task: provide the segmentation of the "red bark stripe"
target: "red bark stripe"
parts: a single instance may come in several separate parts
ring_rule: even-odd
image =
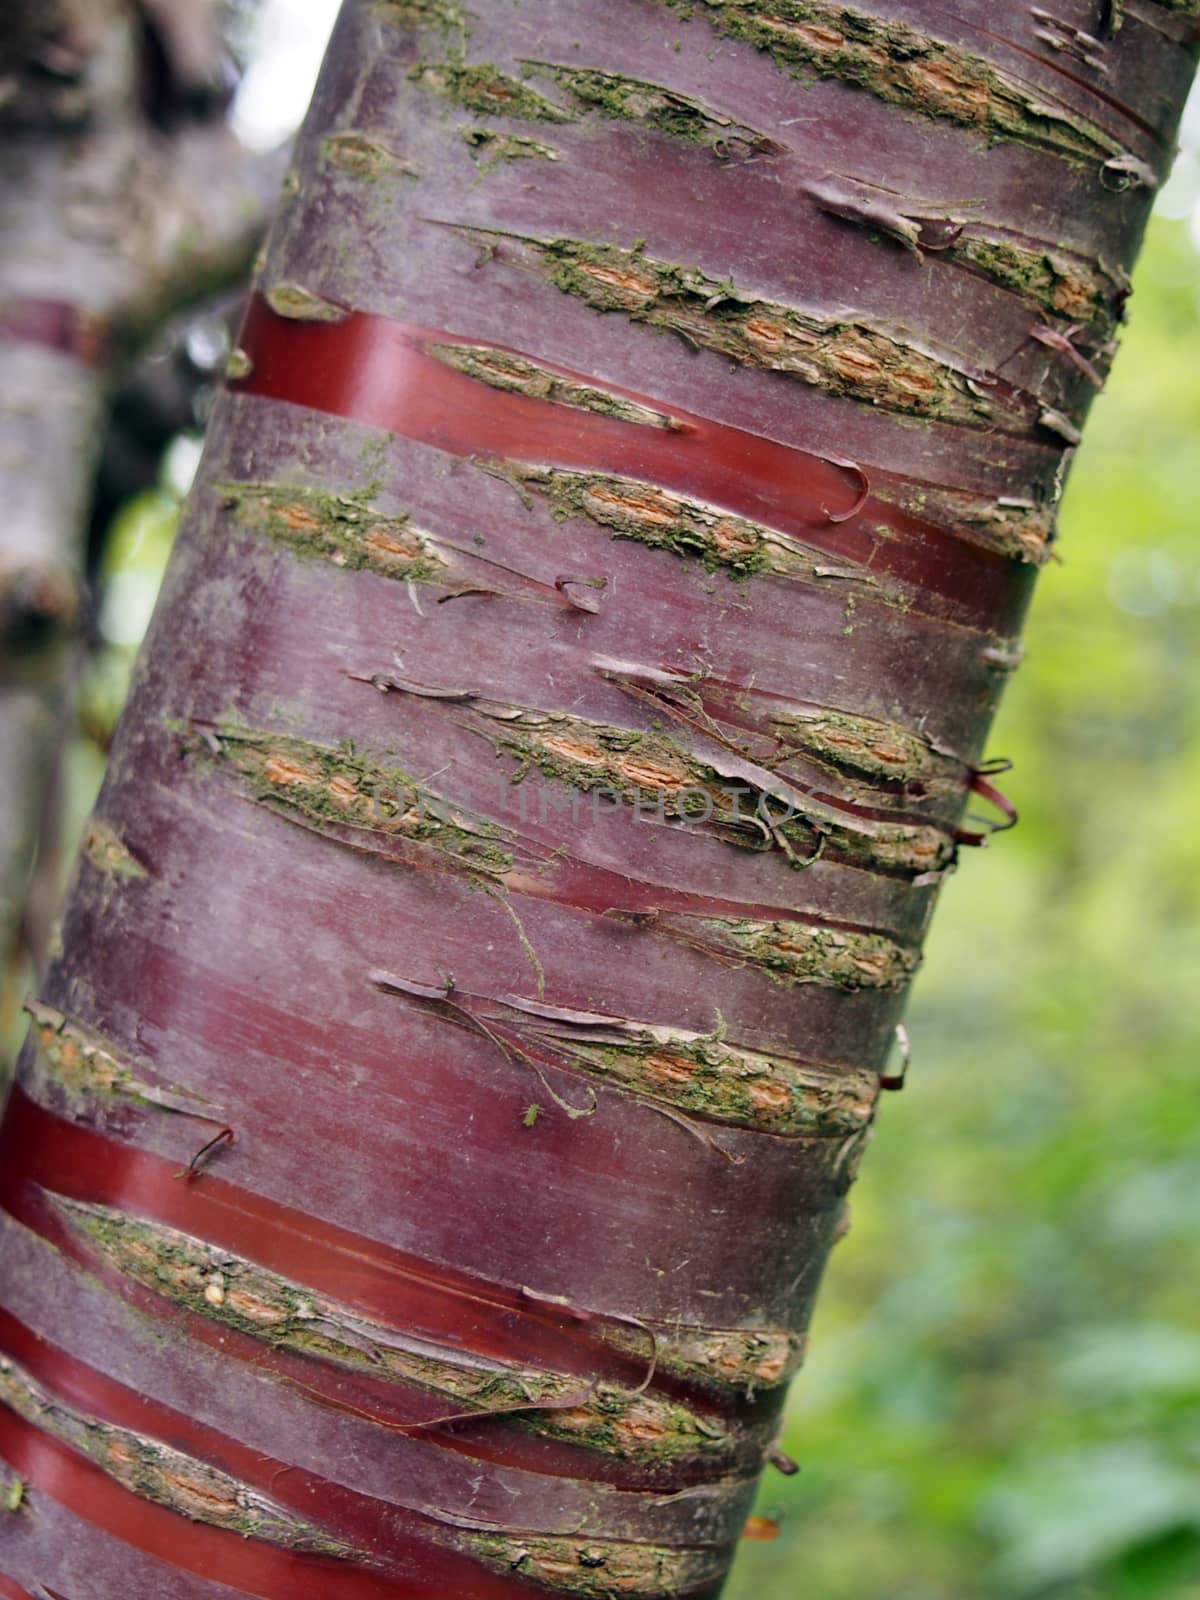
[[[264,1600],[297,1600],[297,1596],[320,1595],[322,1600],[414,1600],[427,1596],[441,1600],[454,1590],[425,1581],[397,1580],[360,1570],[342,1568],[330,1560],[288,1553],[226,1531],[199,1524],[144,1500],[112,1480],[94,1464],[9,1411],[0,1408],[0,1453],[36,1488],[76,1515],[143,1553],[198,1577],[216,1579],[228,1588]],[[498,1589],[497,1596],[512,1592]]]
[[[1032,583],[1031,570],[871,496],[843,521],[834,521],[861,500],[858,467],[846,468],[815,454],[681,410],[671,402],[622,390],[612,391],[679,419],[680,429],[658,429],[557,405],[551,401],[491,388],[424,353],[426,341],[469,344],[475,341],[360,311],[348,311],[334,322],[303,321],[277,315],[261,295],[253,297],[238,339],[251,370],[230,383],[234,390],[353,419],[454,454],[625,475],[718,505],[880,576],[890,576],[948,602],[955,617],[980,628],[1009,634],[1020,624]],[[560,376],[595,386],[593,378],[542,362]],[[530,359],[525,353],[491,346]]]
[[[27,1591],[5,1576],[0,1575],[0,1600],[33,1600],[32,1596]],[[45,1590],[46,1595],[52,1595],[53,1591]]]
[[[0,1137],[0,1205],[19,1221],[61,1242],[61,1229],[52,1229],[36,1194],[37,1186],[79,1201],[102,1204],[144,1216],[220,1246],[394,1326],[420,1331],[480,1354],[600,1375],[644,1370],[644,1364],[619,1357],[593,1331],[604,1324],[585,1312],[568,1311],[430,1264],[226,1182],[209,1173],[189,1182],[180,1180],[176,1165],[47,1112],[18,1086],[13,1089]]]
[[[637,1466],[604,1452],[529,1433],[511,1424],[521,1422],[520,1413],[478,1414],[474,1419],[464,1402],[393,1379],[379,1378],[312,1356],[284,1350],[166,1300],[93,1255],[65,1230],[56,1212],[34,1206],[22,1224],[96,1278],[115,1297],[139,1311],[151,1324],[183,1330],[188,1338],[277,1380],[310,1404],[369,1423],[380,1423],[395,1439],[397,1471],[401,1469],[403,1436],[437,1448],[501,1467],[635,1489],[641,1486]],[[612,1359],[613,1376],[624,1377],[631,1386],[645,1378],[646,1361],[634,1372],[630,1362]],[[679,1393],[680,1385],[664,1374],[658,1386],[669,1393]],[[655,1489],[662,1489],[661,1474],[652,1467],[645,1470]],[[589,1382],[582,1377],[576,1394],[587,1395]],[[453,1428],[444,1424],[448,1416],[455,1417]]]
[[[103,1375],[0,1310],[0,1346],[58,1399],[96,1420],[162,1442],[228,1474],[367,1555],[386,1550],[390,1572],[370,1571],[341,1560],[301,1554],[209,1524],[199,1524],[124,1488],[83,1455],[6,1409],[0,1409],[0,1451],[31,1483],[95,1525],[152,1555],[247,1592],[292,1600],[305,1576],[324,1600],[383,1600],[387,1597],[451,1594],[496,1600],[512,1591],[468,1558],[431,1541],[428,1520],[270,1458]],[[419,1582],[408,1574],[420,1569]]]

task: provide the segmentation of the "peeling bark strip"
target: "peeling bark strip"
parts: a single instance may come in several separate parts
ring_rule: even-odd
[[[204,1121],[219,1121],[212,1106],[164,1081],[147,1065],[122,1059],[110,1049],[96,1033],[49,1006],[29,998],[24,1006],[33,1023],[32,1036],[38,1051],[30,1069],[34,1077],[60,1097],[69,1108],[92,1114],[104,1102],[126,1102],[191,1116]]]
[[[226,379],[237,392],[355,420],[480,464],[528,464],[530,456],[562,469],[624,474],[633,462],[654,477],[654,486],[758,519],[782,537],[826,551],[840,569],[862,565],[874,579],[893,578],[906,585],[905,606],[1009,639],[1020,623],[1029,597],[1029,580],[1013,563],[962,538],[961,531],[920,514],[924,495],[909,476],[868,470],[832,451],[824,456],[622,389],[621,393],[682,420],[683,429],[637,429],[636,444],[622,421],[609,415],[575,416],[552,403],[480,384],[426,354],[424,345],[449,336],[353,310],[337,322],[311,322],[279,317],[257,296],[251,301],[240,337],[239,361]],[[1029,485],[1031,499],[1044,493],[1040,479]]]
[[[429,354],[466,375],[496,388],[650,427],[677,429],[684,426],[678,419],[615,393],[589,385],[577,383],[518,355],[490,347],[432,343],[426,347]]]
[[[123,1488],[182,1517],[295,1552],[364,1560],[363,1552],[354,1551],[227,1474],[156,1439],[88,1416],[46,1389],[16,1362],[0,1355],[0,1402],[33,1426],[88,1458]]]
[[[254,786],[255,798],[318,823],[324,820],[401,836],[429,846],[461,870],[495,878],[511,870],[514,860],[500,828],[450,807],[406,771],[371,761],[348,748],[335,752],[305,740],[222,726],[193,741],[191,752],[227,763]]]
[[[784,1136],[844,1137],[866,1128],[873,1116],[879,1081],[875,1075],[768,1056],[726,1043],[721,1030],[706,1035],[619,1019],[549,1013],[539,1020],[540,1008],[525,1002],[521,1009],[534,1013],[515,1028],[518,1033],[552,1047],[555,1053],[601,1078],[706,1119]],[[712,1373],[745,1371],[746,1377],[770,1383],[777,1356],[761,1356],[762,1349],[778,1349],[781,1336],[733,1335],[717,1341],[715,1349],[697,1329],[686,1364]],[[660,1341],[659,1364],[671,1362],[676,1340]],[[684,1366],[676,1352],[674,1371]]]
[[[818,315],[749,295],[731,279],[719,280],[697,268],[677,266],[651,258],[643,251],[564,238],[548,239],[505,233],[490,238],[482,229],[463,229],[467,236],[502,247],[506,257],[544,276],[559,289],[602,312],[621,312],[637,322],[677,334],[695,347],[714,351],[741,364],[786,374],[829,393],[883,409],[978,428],[1025,431],[1037,421],[1038,404],[986,373],[970,374],[921,349],[899,331],[888,332],[858,321]]]
[[[67,1515],[107,1559],[86,1600],[144,1594],[148,1562],[271,1600],[717,1599],[753,1476],[770,1445],[883,1089],[901,1085],[889,1057],[938,883],[975,833],[961,815],[972,792],[1013,820],[983,751],[1075,438],[1110,352],[1195,22],[1146,0],[1091,44],[1075,5],[1044,0],[1021,47],[984,29],[981,8],[816,0],[347,0],[265,257],[74,887],[0,1139],[1,1360],[0,1450],[48,1518],[19,1515],[26,1583]]]
[[[921,203],[901,194],[848,179],[824,176],[805,185],[806,196],[822,211],[901,244],[922,261],[952,261],[1025,298],[1048,313],[1094,331],[1099,342],[1109,339],[1120,319],[1131,288],[1126,274],[1117,267],[991,227],[967,205]]]
[[[982,47],[978,53],[959,49],[936,39],[936,16],[929,32],[831,0],[663,0],[666,5],[689,16],[699,10],[719,33],[756,45],[785,69],[832,78],[864,89],[891,104],[930,118],[943,119],[984,134],[1055,152],[1069,159],[1102,161],[1124,153],[1118,141],[1062,104],[1046,103],[988,63]]]
[[[844,572],[825,566],[819,553],[806,551],[770,528],[695,501],[659,487],[605,474],[577,473],[510,463],[496,469],[522,489],[545,495],[558,519],[583,515],[616,535],[698,561],[708,571],[722,571],[737,581],[764,572],[810,579],[822,576],[859,578],[852,568]],[[865,573],[859,581],[871,583]]]
[[[730,1380],[737,1389],[780,1377],[784,1351],[789,1369],[801,1343],[789,1330],[777,1327],[724,1328],[594,1317],[559,1296],[548,1296],[524,1286],[514,1290],[442,1270],[377,1246],[363,1235],[325,1227],[297,1211],[285,1210],[211,1176],[201,1184],[182,1188],[172,1164],[48,1112],[17,1087],[0,1145],[8,1165],[0,1169],[0,1192],[6,1212],[62,1248],[71,1236],[47,1224],[47,1211],[31,1196],[32,1187],[44,1189],[57,1206],[65,1201],[117,1211],[127,1194],[136,1187],[148,1221],[169,1229],[187,1217],[225,1252],[236,1257],[255,1247],[279,1275],[295,1280],[304,1271],[319,1294],[331,1299],[354,1294],[354,1314],[373,1323],[400,1317],[430,1344],[458,1343],[524,1366],[540,1353],[565,1370],[603,1374],[631,1389],[644,1383],[656,1340],[667,1367],[708,1386]],[[12,1177],[22,1145],[29,1152],[24,1166],[28,1182]],[[500,1313],[496,1321],[476,1326],[489,1309]],[[468,1343],[462,1329],[469,1322],[477,1337]]]
[[[883,936],[824,929],[786,923],[765,924],[749,921],[711,924],[713,934],[788,984],[817,983],[845,989],[895,989],[907,985],[919,959]]]
[[[669,1549],[642,1544],[624,1544],[576,1539],[550,1539],[510,1535],[481,1534],[464,1536],[462,1547],[500,1572],[514,1574],[554,1593],[606,1600],[614,1596],[636,1595],[645,1600],[673,1600],[677,1596],[694,1593],[699,1585],[719,1582],[726,1568],[722,1551]]]
[[[570,1375],[478,1359],[405,1336],[397,1330],[357,1315],[348,1307],[218,1247],[163,1226],[104,1207],[60,1200],[57,1207],[109,1265],[170,1301],[277,1349],[400,1385],[412,1386],[446,1397],[453,1420],[511,1416],[519,1427],[623,1460],[661,1461],[727,1453],[730,1444],[721,1425],[667,1399],[606,1384],[589,1386]],[[431,1423],[414,1419],[414,1430],[427,1430]]]
[[[373,137],[368,133],[352,132],[327,135],[322,144],[322,149],[329,162],[345,169],[357,177],[371,179],[398,176],[415,179],[421,176],[419,167],[391,149],[385,139]]]
[[[512,781],[520,782],[532,767],[583,792],[601,791],[634,807],[636,813],[670,817],[717,833],[733,842],[758,848],[779,848],[796,867],[806,863],[791,852],[789,840],[799,853],[814,848],[814,832],[819,848],[868,867],[927,873],[951,863],[954,843],[948,832],[935,827],[888,822],[858,815],[746,761],[722,759],[718,748],[706,756],[691,753],[670,735],[590,722],[560,714],[537,713],[513,706],[475,706],[490,742],[520,763]]]
[[[777,153],[785,147],[753,128],[740,123],[693,98],[653,82],[600,70],[525,58],[521,64],[525,71],[551,79],[584,109],[608,118],[627,120],[648,126],[669,137],[707,145],[720,157],[753,153]]]

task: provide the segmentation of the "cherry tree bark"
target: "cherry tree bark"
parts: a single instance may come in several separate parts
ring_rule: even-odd
[[[0,1452],[13,1474],[0,1542],[2,1595],[514,1599],[527,1594],[711,1598],[719,1593],[761,1469],[773,1459],[779,1413],[883,1087],[902,1077],[893,1040],[940,882],[988,826],[963,815],[969,799],[1012,821],[983,750],[1085,411],[1110,362],[1133,259],[1194,65],[1195,5],[1061,0],[1003,11],[975,0],[846,6],[826,0],[348,0],[307,121],[68,907],[0,1139]]]

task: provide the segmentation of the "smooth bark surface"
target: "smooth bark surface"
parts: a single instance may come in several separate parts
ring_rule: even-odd
[[[716,1596],[802,1351],[816,1287],[867,1138],[938,883],[985,827],[962,817],[972,791],[1010,821],[982,752],[1087,403],[1107,368],[1135,251],[1194,63],[1190,7],[1065,1],[1005,16],[972,0],[849,8],[813,0],[350,2],[333,39],[72,894],[1,1136],[0,1444],[25,1508],[0,1523],[3,1594],[324,1597]]]

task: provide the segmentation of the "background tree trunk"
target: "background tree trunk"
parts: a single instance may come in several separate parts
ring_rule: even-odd
[[[7,1593],[321,1596],[716,1595],[763,1462],[858,1159],[938,883],[976,827],[959,819],[970,790],[996,800],[981,752],[1086,403],[1107,365],[1132,258],[1191,72],[1194,23],[1180,6],[1058,4],[1003,20],[973,3],[851,9],[823,3],[353,3],[335,34],[78,876],[3,1135],[0,1447],[31,1509],[0,1528]]]
[[[9,992],[27,978],[27,956],[40,966],[60,874],[53,864],[38,896],[28,894],[30,865],[54,833],[52,777],[61,753],[87,612],[85,538],[100,446],[115,386],[146,339],[174,311],[245,277],[263,235],[287,157],[249,155],[224,123],[231,71],[209,0],[152,0],[140,7],[118,0],[45,0],[31,6],[15,0],[0,21],[0,187],[5,247],[0,259],[0,490],[6,510],[0,541],[0,752],[11,798],[0,819],[0,1038],[7,1032]]]

